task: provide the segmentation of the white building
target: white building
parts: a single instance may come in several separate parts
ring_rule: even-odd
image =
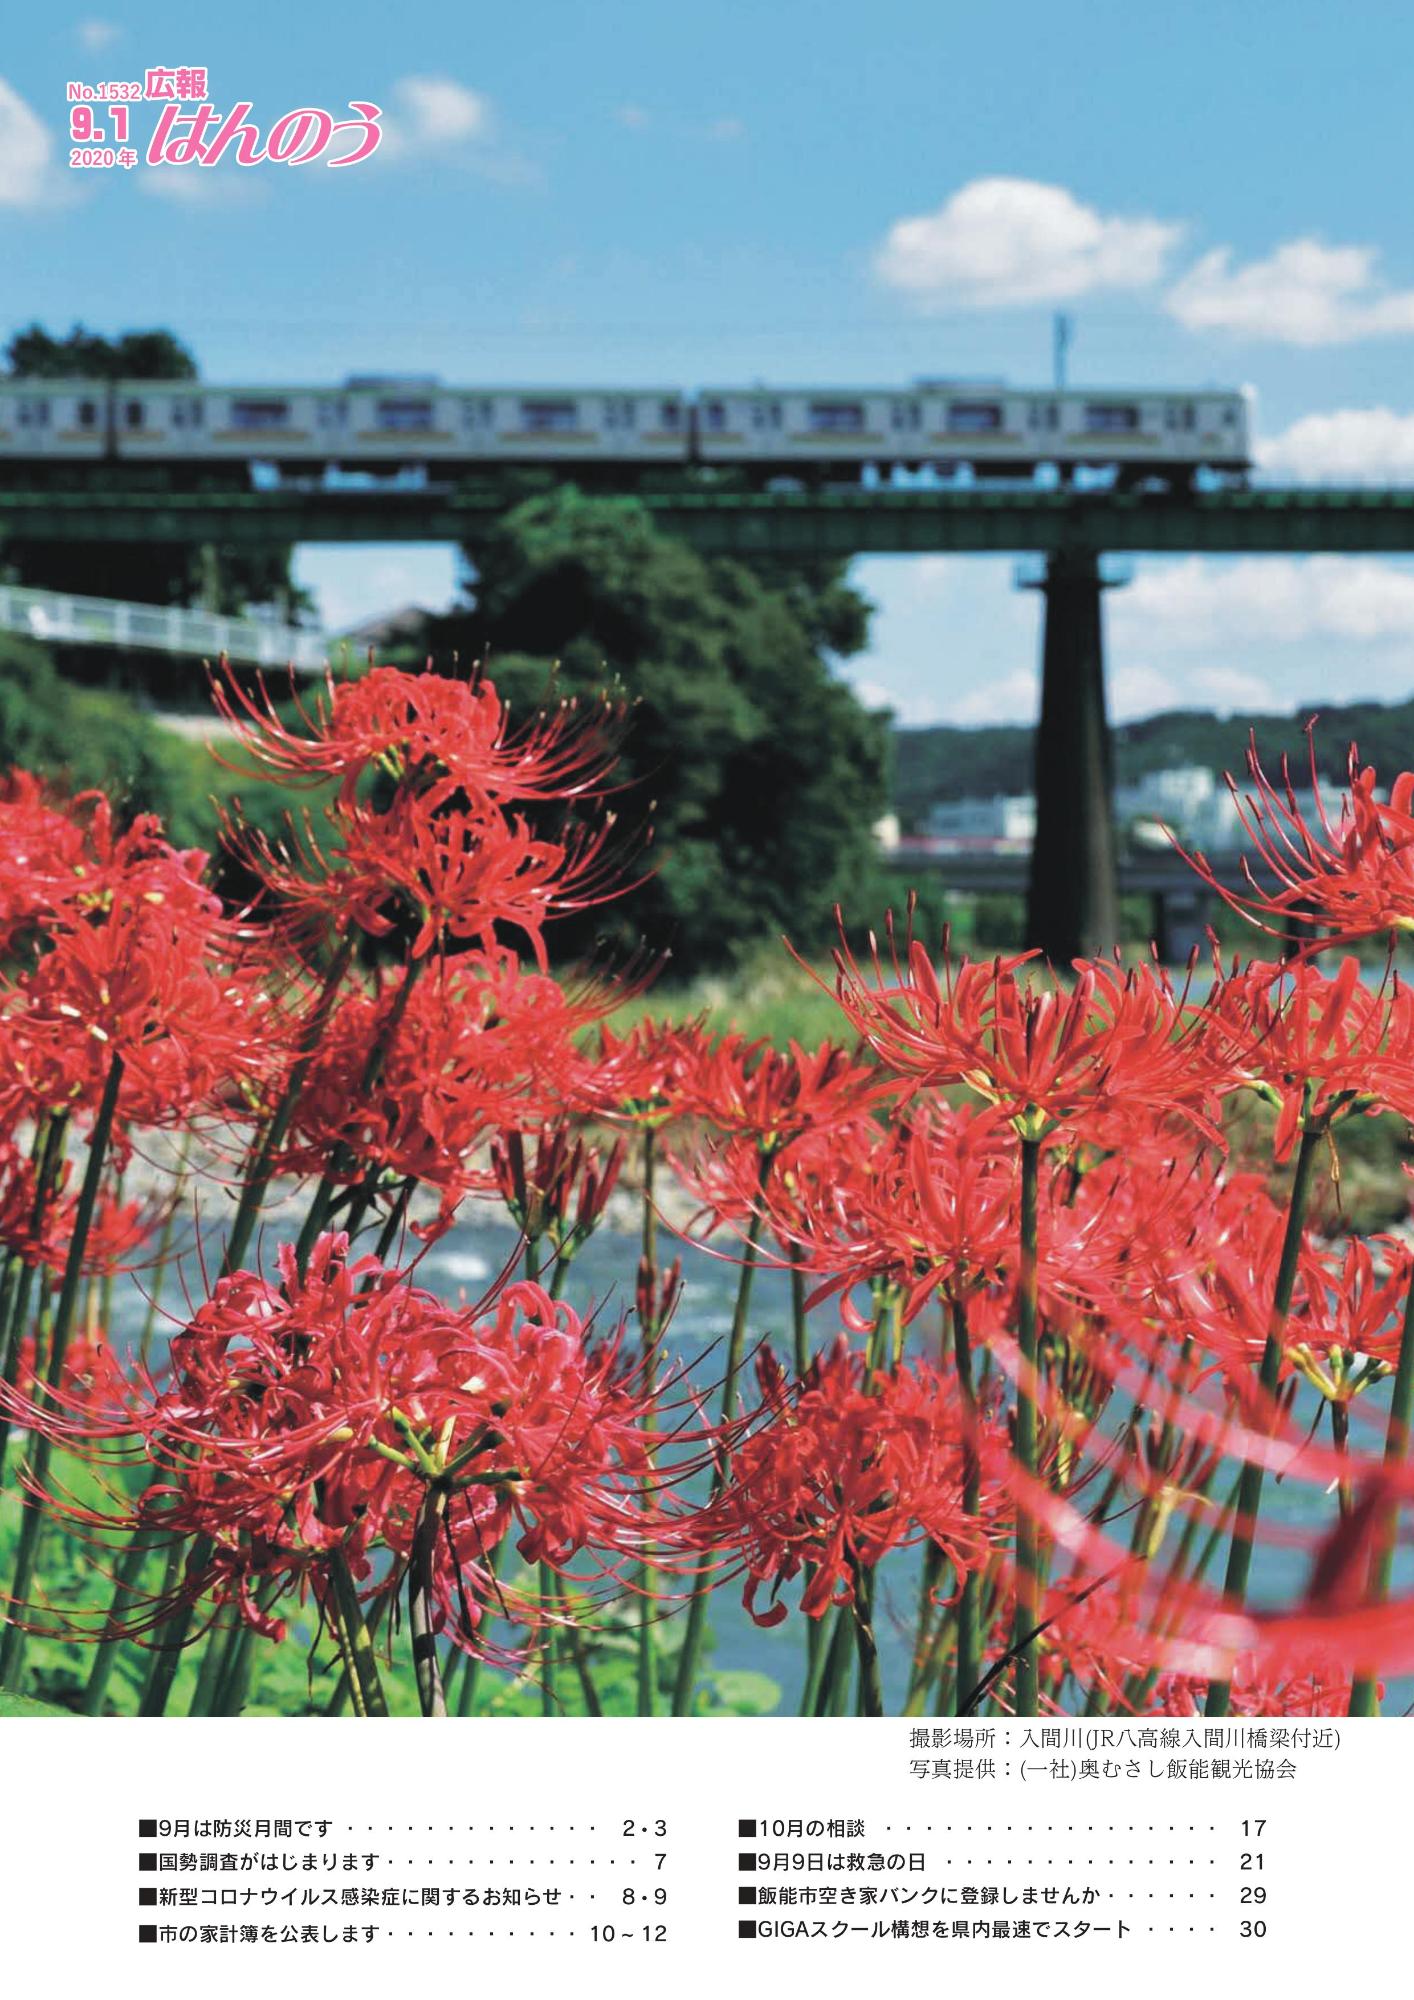
[[[1026,843],[1035,839],[1036,809],[1033,795],[997,795],[987,798],[967,798],[939,801],[929,811],[926,831],[934,838],[1003,840]]]

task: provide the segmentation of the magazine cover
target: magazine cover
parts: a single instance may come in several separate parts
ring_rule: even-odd
[[[1391,1945],[1414,1675],[1414,996],[1414,245],[1403,191],[1409,27],[1384,9],[878,4],[456,8],[435,0],[206,14],[160,0],[78,1],[10,21],[0,65],[0,1725],[12,1783],[1,1835],[17,1993],[57,1937],[71,1978],[297,1993],[323,1969],[350,1997],[447,1975],[773,1991],[789,1944],[830,1991],[884,1969],[1082,1991],[1128,1972],[1165,1994],[1251,1959],[1309,1992]],[[1311,1866],[1348,1842],[1360,1858],[1335,1923]]]

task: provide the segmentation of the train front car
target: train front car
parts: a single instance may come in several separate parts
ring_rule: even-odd
[[[36,378],[0,378],[0,458],[12,463],[98,460],[109,450],[109,385],[103,382]]]

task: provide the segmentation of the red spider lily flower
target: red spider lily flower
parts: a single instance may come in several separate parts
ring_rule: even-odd
[[[535,1135],[535,1154],[528,1161],[523,1135],[517,1128],[498,1132],[491,1144],[492,1171],[499,1192],[518,1228],[533,1245],[546,1238],[557,1258],[573,1256],[595,1230],[601,1220],[621,1170],[626,1142],[621,1138],[604,1154],[575,1133],[567,1117],[542,1125]]]
[[[1244,795],[1230,774],[1227,779],[1243,826],[1259,862],[1260,873],[1244,860],[1247,891],[1236,891],[1220,879],[1202,852],[1184,856],[1208,885],[1234,910],[1273,935],[1292,938],[1304,956],[1328,946],[1380,935],[1396,936],[1414,929],[1414,773],[1399,774],[1386,804],[1377,798],[1374,768],[1360,768],[1356,744],[1349,748],[1349,781],[1334,826],[1326,810],[1317,773],[1313,722],[1307,726],[1311,787],[1315,800],[1316,825],[1300,809],[1285,757],[1279,783],[1273,783],[1262,768],[1253,736],[1246,758],[1255,792]],[[1308,928],[1320,925],[1327,935],[1312,940]]]
[[[291,679],[294,728],[283,722],[263,684],[253,690],[225,666],[211,678],[214,705],[233,730],[256,776],[304,786],[336,780],[346,802],[369,773],[467,794],[472,800],[498,804],[578,798],[602,794],[614,770],[625,716],[623,705],[602,701],[586,707],[573,700],[556,702],[516,729],[492,682],[476,670],[469,679],[376,665],[353,680],[336,683],[330,674],[310,706]]]
[[[811,1052],[792,1041],[784,1055],[763,1041],[749,1042],[734,1032],[715,1042],[699,1042],[677,1084],[676,1103],[679,1116],[702,1119],[722,1135],[750,1137],[764,1156],[775,1155],[807,1130],[818,1133],[856,1117],[888,1095],[888,1085],[874,1068],[854,1062],[844,1049],[827,1042]]]
[[[66,1349],[61,1375],[60,1391],[69,1407],[108,1412],[127,1394],[128,1386],[121,1365],[105,1339],[95,1333],[76,1331]],[[35,1369],[36,1346],[32,1335],[27,1335],[19,1342],[14,1383],[15,1394],[24,1400],[45,1397],[52,1394]]]
[[[490,954],[474,951],[437,965],[404,996],[399,979],[352,991],[335,1006],[307,1077],[280,1166],[288,1174],[322,1173],[335,1149],[344,1145],[364,1168],[412,1178],[442,1192],[450,1210],[471,1190],[493,1185],[480,1151],[491,1132],[515,1122],[533,1127],[553,1118],[564,1103],[578,1101],[591,1066],[577,1037],[613,1000],[613,991],[590,979],[569,985],[523,967],[505,948]],[[385,1050],[376,1089],[363,1087],[373,1050]],[[404,1010],[390,1042],[388,1022],[399,1005]]]
[[[712,1038],[701,1017],[682,1024],[645,1017],[621,1038],[606,1024],[601,1028],[597,1061],[582,1091],[584,1109],[606,1117],[616,1117],[642,1127],[658,1127],[678,1115],[684,1081],[707,1060]]]
[[[396,1587],[397,1571],[379,1576],[373,1560],[380,1549],[405,1564],[429,1490],[440,1496],[445,1510],[434,1587],[440,1618],[458,1644],[474,1647],[488,1604],[504,1602],[487,1566],[496,1543],[514,1531],[523,1558],[561,1568],[583,1555],[612,1577],[625,1557],[641,1558],[664,1522],[663,1510],[644,1508],[643,1483],[652,1473],[644,1424],[655,1397],[614,1340],[595,1346],[579,1316],[531,1283],[512,1284],[491,1304],[455,1312],[369,1257],[350,1264],[346,1236],[321,1237],[301,1279],[290,1249],[280,1252],[278,1285],[247,1271],[219,1280],[210,1300],[170,1343],[170,1379],[163,1387],[140,1375],[115,1394],[110,1415],[95,1414],[91,1399],[54,1392],[51,1408],[37,1408],[15,1391],[0,1391],[0,1406],[75,1451],[139,1442],[160,1473],[129,1517],[107,1516],[72,1501],[69,1518],[95,1532],[140,1525],[213,1543],[211,1563],[180,1588],[233,1602],[263,1631],[281,1627],[253,1601],[257,1581],[323,1591],[323,1560],[337,1549],[372,1595]],[[167,1605],[142,1606],[141,1624],[155,1624]]]
[[[813,1309],[829,1296],[840,1295],[842,1315],[859,1332],[849,1294],[856,1286],[888,1286],[902,1292],[902,1320],[909,1324],[938,1291],[958,1298],[999,1277],[1015,1256],[1016,1148],[1006,1127],[991,1111],[936,1105],[884,1127],[863,1116],[818,1134],[804,1134],[763,1173],[753,1142],[739,1138],[675,1159],[681,1177],[706,1206],[713,1227],[724,1221],[738,1225],[759,1210],[787,1260],[817,1282],[807,1304]]]
[[[1225,1076],[1201,1016],[1154,967],[1125,970],[1107,962],[1077,961],[1075,987],[1068,993],[1053,979],[1019,979],[1020,958],[984,964],[944,961],[941,981],[921,943],[909,938],[905,965],[894,952],[891,978],[872,946],[872,977],[866,975],[846,945],[836,952],[836,997],[854,1029],[892,1074],[921,1088],[963,1083],[1033,1136],[1058,1123],[1074,1125],[1122,1110],[1178,1115],[1215,1140],[1214,1103]]]
[[[117,830],[109,801],[96,791],[65,799],[17,768],[0,780],[0,950],[9,955],[20,939],[102,913],[117,899],[152,901],[190,917],[211,906],[211,896],[201,882],[210,858],[199,850],[177,851],[166,841],[159,821],[152,815],[138,815],[124,831]]]
[[[1334,976],[1327,976],[1308,960],[1286,965],[1257,963],[1217,984],[1206,1011],[1214,1033],[1225,1040],[1225,1054],[1234,1083],[1256,1091],[1279,1108],[1274,1147],[1277,1159],[1286,1158],[1299,1132],[1353,1113],[1395,1109],[1407,1117],[1414,1115],[1414,994],[1392,973],[1377,991],[1362,982],[1358,961],[1347,956]]]
[[[1287,1344],[1292,1363],[1332,1405],[1347,1406],[1357,1394],[1397,1366],[1405,1307],[1414,1260],[1408,1243],[1394,1237],[1349,1238],[1337,1249],[1318,1249],[1307,1264],[1307,1293],[1302,1334]]]
[[[980,1515],[969,1514],[963,1502],[967,1462],[964,1421],[954,1387],[924,1363],[911,1363],[890,1374],[871,1375],[842,1339],[827,1356],[817,1357],[803,1381],[791,1391],[769,1353],[757,1361],[764,1395],[762,1419],[731,1452],[728,1479],[718,1502],[698,1522],[718,1550],[731,1550],[747,1573],[744,1605],[760,1625],[777,1625],[788,1615],[778,1592],[807,1568],[812,1572],[800,1602],[806,1616],[821,1617],[830,1606],[854,1602],[858,1572],[872,1569],[889,1551],[931,1539],[959,1573],[981,1567],[1000,1532],[1001,1499],[993,1429],[980,1435],[985,1487]],[[772,1605],[758,1612],[755,1596],[769,1584]]]
[[[1188,1337],[1221,1368],[1230,1383],[1250,1389],[1252,1370],[1263,1354],[1271,1327],[1276,1281],[1287,1220],[1286,1210],[1272,1199],[1261,1176],[1242,1173],[1218,1184],[1208,1208],[1201,1260],[1176,1276],[1156,1303],[1169,1326],[1171,1338]],[[1289,1350],[1310,1340],[1309,1307],[1321,1288],[1322,1270],[1313,1235],[1304,1233],[1293,1302],[1283,1328],[1283,1347]]]
[[[597,824],[572,824],[557,838],[541,837],[522,819],[509,817],[493,807],[436,809],[427,797],[400,791],[385,812],[357,802],[329,808],[327,853],[308,818],[277,846],[259,829],[229,825],[227,843],[275,901],[295,940],[332,932],[386,936],[402,921],[414,926],[411,955],[418,959],[451,941],[494,947],[498,925],[516,927],[527,937],[543,970],[546,962],[542,931],[547,922],[626,893],[623,854],[610,843],[616,822],[608,815]]]
[[[259,1071],[264,1060],[255,996],[264,977],[259,961],[245,954],[241,938],[206,892],[188,897],[189,879],[181,870],[162,879],[179,887],[172,896],[152,884],[138,894],[121,893],[101,916],[56,930],[37,966],[0,991],[0,1101],[14,1118],[96,1106],[116,1055],[125,1063],[118,1118],[126,1125],[169,1126],[180,1123]]]

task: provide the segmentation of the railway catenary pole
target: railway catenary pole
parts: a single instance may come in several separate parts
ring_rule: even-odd
[[[1034,744],[1035,835],[1032,850],[1026,938],[1056,964],[1111,950],[1120,937],[1113,801],[1113,762],[1104,683],[1102,593],[1106,586],[1096,549],[1075,545],[1049,554],[1039,588],[1043,596],[1041,708]]]

